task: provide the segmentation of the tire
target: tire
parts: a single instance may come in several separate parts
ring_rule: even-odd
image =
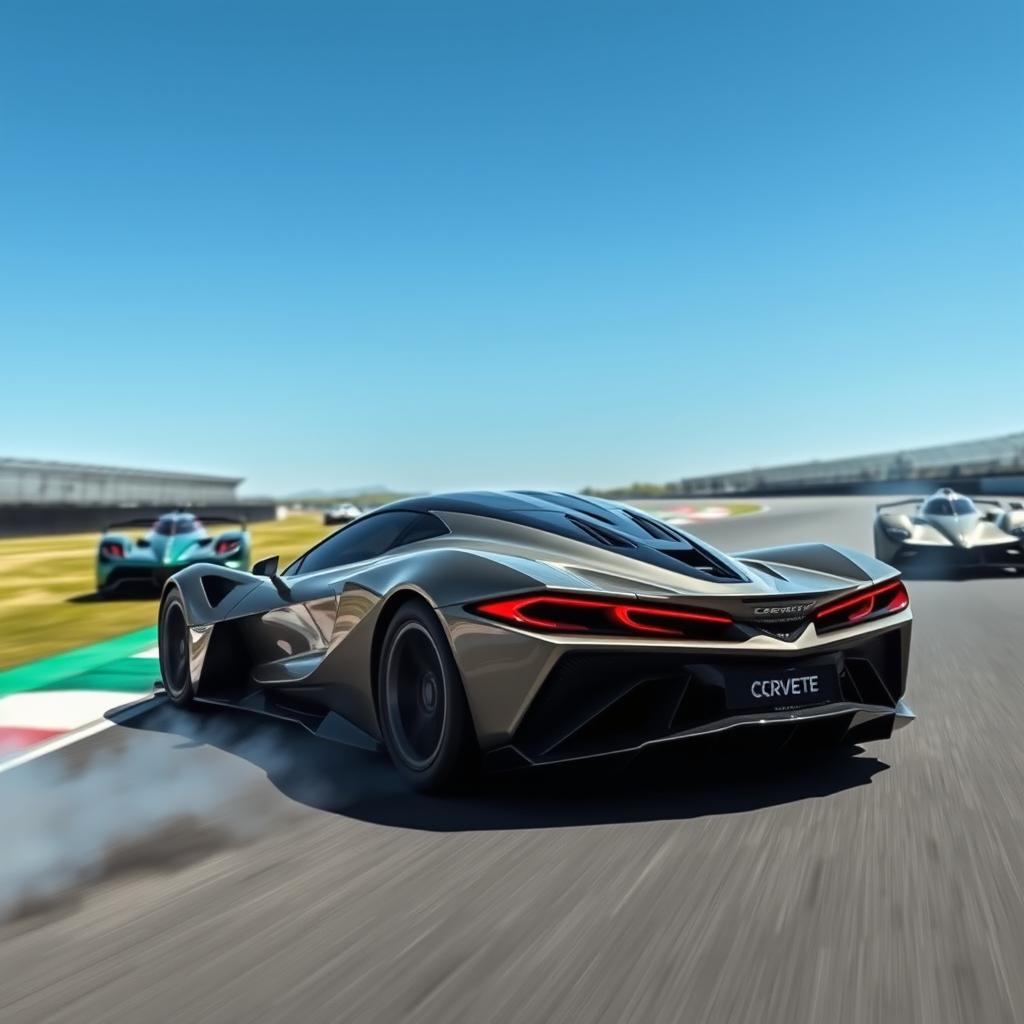
[[[403,605],[389,623],[381,649],[378,677],[378,714],[386,748],[399,774],[417,791],[436,794],[449,793],[464,788],[477,776],[479,755],[476,738],[460,675],[444,631],[431,608],[418,601]]]
[[[162,681],[166,694],[172,703],[181,708],[193,704],[195,693],[189,666],[188,628],[183,600],[178,590],[172,590],[161,608],[159,627],[159,657]]]

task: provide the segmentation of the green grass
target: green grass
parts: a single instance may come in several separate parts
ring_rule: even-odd
[[[0,670],[155,624],[157,605],[155,597],[105,600],[93,600],[97,533],[0,540]],[[272,554],[280,554],[284,565],[328,532],[318,515],[295,514],[282,521],[251,524],[253,561]]]

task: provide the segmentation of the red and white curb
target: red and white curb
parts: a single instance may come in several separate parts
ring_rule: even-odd
[[[0,754],[0,774],[14,769],[34,760],[81,741],[140,715],[152,707],[152,696],[141,697],[134,693],[130,695],[134,703],[117,710],[114,716],[100,718],[75,729],[57,734],[41,741],[35,741],[17,753]],[[112,709],[106,709],[105,716]]]
[[[138,699],[138,692],[59,690],[17,693],[0,699],[0,756],[27,746],[65,733],[101,718],[110,709]]]
[[[727,518],[732,515],[731,509],[725,506],[708,506],[702,507],[682,506],[678,508],[665,510],[661,513],[661,517],[668,523],[674,525],[685,525],[697,521],[707,521]]]

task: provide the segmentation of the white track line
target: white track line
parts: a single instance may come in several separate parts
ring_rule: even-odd
[[[148,695],[116,712],[116,718],[104,718],[58,737],[35,746],[24,752],[7,759],[0,761],[0,773],[4,773],[41,757],[59,750],[104,731],[122,722],[130,720],[149,710],[154,706],[153,695]],[[161,704],[165,698],[160,697]]]
[[[139,698],[139,691],[89,690],[47,690],[16,693],[0,698],[0,727],[38,729],[66,732],[94,722],[112,709],[132,702]]]

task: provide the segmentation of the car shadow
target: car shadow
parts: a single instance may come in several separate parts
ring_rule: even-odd
[[[454,797],[427,797],[408,790],[386,757],[319,739],[299,726],[231,709],[179,710],[157,696],[152,708],[118,723],[124,728],[175,735],[183,740],[181,747],[209,746],[241,758],[259,768],[283,795],[308,807],[376,824],[441,832],[546,828],[698,818],[751,811],[831,795],[865,785],[890,766],[858,748],[758,758],[696,761],[682,756],[656,763],[639,759],[625,769],[546,770],[487,777],[470,793]]]

